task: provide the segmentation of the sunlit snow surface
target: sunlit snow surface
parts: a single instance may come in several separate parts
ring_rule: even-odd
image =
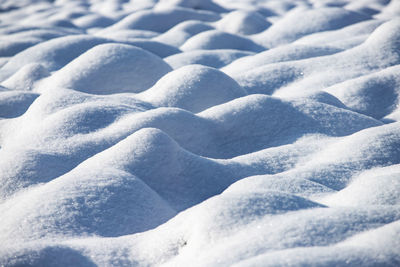
[[[160,0],[86,0],[37,1],[33,0],[1,0],[0,8],[0,266],[347,266],[400,266],[400,0]]]

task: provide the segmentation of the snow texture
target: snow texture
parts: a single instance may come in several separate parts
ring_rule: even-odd
[[[2,0],[0,4],[0,266],[400,266],[400,0],[89,0]]]

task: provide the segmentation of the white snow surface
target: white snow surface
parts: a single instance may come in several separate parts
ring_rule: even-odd
[[[0,0],[0,266],[400,266],[400,1],[395,0],[13,0]]]

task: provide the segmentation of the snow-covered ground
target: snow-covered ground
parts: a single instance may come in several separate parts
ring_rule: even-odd
[[[400,0],[390,0],[75,0],[0,0],[0,266],[347,266],[400,266]]]

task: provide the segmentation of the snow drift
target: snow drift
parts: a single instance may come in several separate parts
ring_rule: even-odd
[[[262,0],[205,0],[78,1],[4,0],[0,7],[0,266],[379,266],[396,266],[400,264],[400,64],[400,6],[398,1]]]

